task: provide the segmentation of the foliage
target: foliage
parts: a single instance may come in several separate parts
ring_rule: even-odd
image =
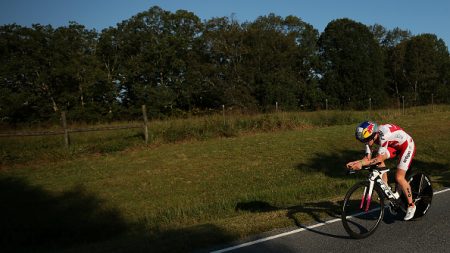
[[[321,75],[323,76],[322,85],[323,89],[327,95],[331,95],[331,100],[338,100],[334,103],[346,103],[351,108],[363,109],[367,108],[367,99],[372,99],[375,105],[385,105],[387,96],[385,87],[384,64],[381,48],[368,28],[364,25],[348,19],[339,19],[329,23],[322,34],[319,41],[319,48],[322,60],[322,64]]]
[[[450,103],[450,57],[445,43],[431,33],[412,36],[410,32],[397,28],[389,30],[380,25],[367,26],[349,19],[332,20],[321,35],[312,25],[294,16],[281,17],[272,13],[241,24],[232,17],[216,17],[202,22],[194,13],[182,10],[172,13],[155,6],[100,32],[90,30],[75,22],[59,28],[37,24],[27,27],[14,24],[0,26],[0,122],[12,124],[24,122],[35,123],[59,120],[61,111],[66,111],[69,119],[77,121],[94,122],[102,120],[132,120],[141,116],[141,105],[146,104],[150,118],[161,118],[219,109],[224,105],[251,112],[272,111],[277,104],[284,110],[306,109],[311,110],[325,108],[326,99],[330,108],[366,109],[370,97],[373,107],[383,107],[404,97],[410,104],[421,105],[433,102]]]

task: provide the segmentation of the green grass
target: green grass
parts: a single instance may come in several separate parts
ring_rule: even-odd
[[[199,140],[201,141],[216,138],[241,136],[247,134],[292,130],[338,125],[355,124],[367,119],[384,121],[394,119],[400,115],[398,110],[385,110],[369,112],[341,111],[299,112],[284,112],[269,114],[252,115],[230,114],[225,115],[225,119],[222,115],[215,115],[150,122],[149,133],[149,147],[156,146],[167,143],[174,143]],[[64,148],[64,140],[62,135],[54,136],[26,137],[0,137],[0,168],[5,166],[39,162],[52,162],[64,159],[71,159],[88,154],[104,154],[145,147],[143,129],[122,130],[97,132],[70,133],[71,144],[69,149]],[[12,129],[8,129],[2,126],[2,132],[7,130],[26,131],[33,131],[58,130],[59,126],[50,126],[34,128],[29,126]],[[431,107],[409,108],[406,113],[411,116],[431,112]],[[450,110],[449,106],[437,106],[433,110],[443,112]],[[73,129],[90,127],[80,123],[69,126]],[[115,125],[142,124],[138,122],[119,122]]]
[[[154,144],[148,146],[123,144],[127,148],[106,151],[93,156],[88,151],[70,155],[64,154],[57,158],[35,159],[35,163],[7,163],[0,172],[0,228],[1,247],[11,251],[122,252],[183,252],[228,242],[266,231],[301,224],[308,224],[339,215],[340,202],[347,189],[364,176],[346,176],[343,165],[349,160],[360,158],[363,147],[353,138],[354,124],[344,121],[357,121],[366,116],[360,112],[333,113],[301,114],[288,113],[276,115],[275,119],[268,115],[242,116],[229,121],[230,128],[238,129],[232,138],[212,138],[224,136],[213,134],[205,138],[192,135],[187,138],[168,140],[158,137],[153,138]],[[450,187],[450,134],[450,111],[442,109],[434,112],[427,111],[405,116],[377,112],[376,118],[397,123],[411,133],[417,143],[416,166],[431,174],[435,188]],[[207,124],[205,119],[194,119],[189,131],[179,130],[185,134]],[[162,125],[169,124],[174,130],[187,124],[183,120],[172,122],[157,122]],[[29,151],[34,155],[40,151]],[[329,121],[323,124],[324,117]]]

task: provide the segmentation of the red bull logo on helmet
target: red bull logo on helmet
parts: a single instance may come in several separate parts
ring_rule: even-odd
[[[364,139],[368,138],[373,134],[373,130],[374,126],[373,124],[370,124],[367,128],[363,129],[362,134],[362,135]]]
[[[371,137],[377,129],[377,125],[371,122],[364,122],[357,128],[356,132],[356,136],[360,141],[364,141]]]

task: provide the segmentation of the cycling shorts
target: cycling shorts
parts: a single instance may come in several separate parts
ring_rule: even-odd
[[[381,146],[378,152],[380,154],[387,154],[388,158],[393,158],[397,156],[397,154],[400,158],[399,159],[399,164],[398,162],[397,168],[405,171],[410,167],[412,160],[415,154],[415,145],[411,138],[411,140],[406,142],[401,146],[404,148],[399,150],[389,146],[386,148]]]

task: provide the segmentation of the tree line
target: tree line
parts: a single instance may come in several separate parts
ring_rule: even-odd
[[[378,24],[368,26],[346,18],[331,21],[322,33],[298,17],[293,16],[281,17],[274,14],[258,17],[255,21],[240,23],[232,17],[220,17],[202,21],[193,13],[181,9],[173,13],[155,6],[113,26],[98,32],[75,22],[63,27],[37,24],[27,27],[14,24],[0,26],[0,123],[39,122],[58,119],[61,111],[66,111],[72,120],[95,121],[100,119],[125,120],[141,116],[141,105],[147,105],[149,117],[163,117],[220,108],[224,105],[246,111],[270,111],[277,102],[286,110],[304,109],[313,110],[324,108],[325,99],[331,108],[367,109],[367,99],[371,98],[373,107],[397,106],[403,97],[415,105],[429,104],[433,98],[435,103],[450,103],[450,56],[444,41],[433,34],[412,35],[409,31],[398,28],[389,30]]]

